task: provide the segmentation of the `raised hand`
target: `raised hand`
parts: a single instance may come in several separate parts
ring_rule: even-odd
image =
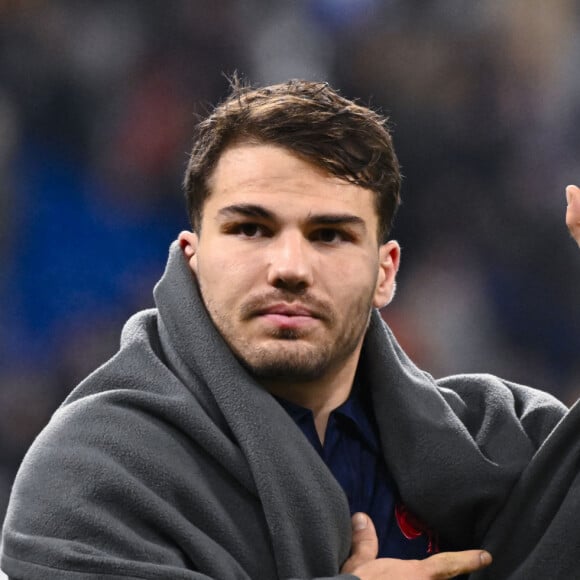
[[[580,247],[580,188],[574,185],[568,185],[566,188],[566,196],[568,205],[566,215],[566,223],[571,234]]]
[[[341,573],[349,573],[358,577],[362,580],[430,580],[448,579],[484,568],[491,563],[491,555],[483,550],[471,550],[459,552],[447,552],[434,555],[424,560],[403,560],[387,558],[377,559],[378,549],[378,541],[375,529],[371,519],[366,514],[358,513],[353,515],[352,521],[353,527],[353,538],[351,556],[343,565]]]

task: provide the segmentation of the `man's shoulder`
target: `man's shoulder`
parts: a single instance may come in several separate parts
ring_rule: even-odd
[[[467,402],[472,401],[486,402],[490,405],[512,404],[516,406],[528,408],[539,406],[553,409],[558,412],[565,413],[568,408],[555,397],[547,392],[527,386],[487,373],[472,373],[470,374],[457,374],[435,379],[436,383],[444,397],[451,399],[458,397]]]
[[[554,396],[544,391],[503,379],[491,374],[481,373],[479,374],[459,374],[437,379],[436,384],[442,396],[466,425],[487,425],[488,429],[494,425],[498,426],[507,422],[517,421],[534,441],[537,448],[568,411],[566,406]]]
[[[119,351],[74,388],[33,443],[21,467],[22,472],[50,473],[50,458],[60,465],[60,473],[69,472],[71,479],[77,469],[92,471],[102,458],[120,469],[140,470],[142,466],[155,464],[154,458],[193,448],[180,442],[185,438],[209,449],[220,441],[228,445],[229,434],[223,426],[220,414],[205,391],[203,382],[185,368],[178,369],[171,363],[159,336],[157,311],[152,309],[140,312],[130,318],[124,327]]]
[[[111,408],[120,406],[126,409],[136,406],[144,410],[150,406],[152,412],[170,407],[173,400],[178,406],[183,406],[186,401],[193,404],[195,400],[194,392],[197,381],[195,374],[190,372],[184,381],[185,369],[175,369],[175,362],[167,352],[167,344],[163,344],[160,329],[157,309],[149,309],[138,312],[129,318],[122,330],[119,350],[110,358],[91,373],[72,390],[61,406],[56,415],[72,415],[105,406]]]

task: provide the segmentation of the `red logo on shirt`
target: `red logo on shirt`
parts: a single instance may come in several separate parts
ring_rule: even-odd
[[[401,532],[407,539],[412,540],[426,534],[429,541],[427,551],[430,555],[439,551],[438,547],[436,534],[407,509],[401,502],[398,502],[395,507],[395,515],[397,523]]]

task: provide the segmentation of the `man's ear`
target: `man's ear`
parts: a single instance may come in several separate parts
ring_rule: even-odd
[[[186,258],[193,273],[197,275],[197,251],[199,238],[196,233],[189,231],[182,231],[178,237],[179,244]]]
[[[397,241],[392,240],[379,247],[379,269],[376,287],[373,299],[373,306],[377,308],[382,308],[391,302],[394,296],[396,288],[396,275],[399,268],[401,249]]]

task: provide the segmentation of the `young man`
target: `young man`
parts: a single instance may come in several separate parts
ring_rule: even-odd
[[[400,172],[382,117],[343,98],[325,84],[292,82],[256,90],[240,87],[200,125],[185,181],[193,230],[181,233],[171,249],[167,270],[155,290],[156,309],[137,314],[125,325],[120,352],[74,390],[29,451],[17,477],[3,533],[2,567],[12,579],[101,578],[185,579],[362,578],[450,578],[467,572],[495,578],[568,578],[577,562],[577,534],[565,507],[576,502],[576,414],[544,394],[488,376],[458,376],[436,381],[412,365],[376,312],[393,298],[401,249],[387,235],[399,201]],[[569,187],[567,222],[574,237],[580,241],[580,189]],[[546,466],[555,480],[545,483]]]

